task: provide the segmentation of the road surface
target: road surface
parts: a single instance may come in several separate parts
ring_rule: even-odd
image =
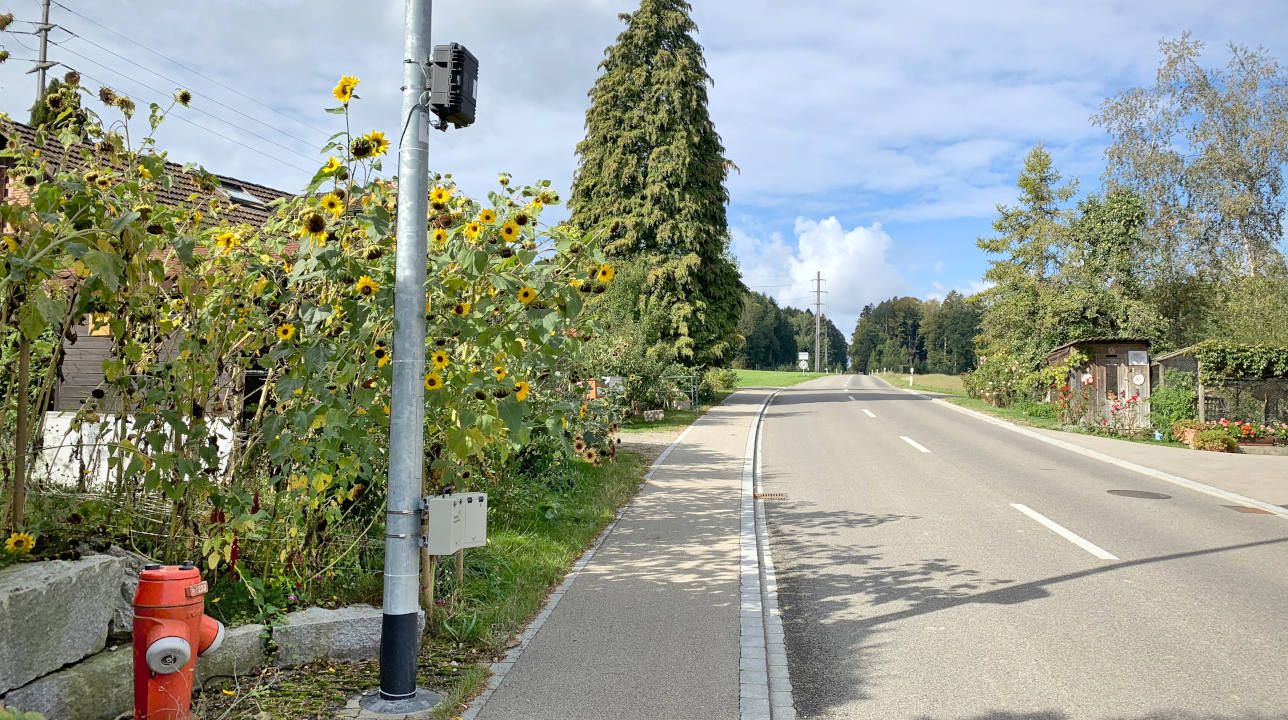
[[[801,717],[939,720],[1201,720],[1288,720],[1288,518],[1233,510],[1221,500],[1030,439],[863,376],[837,376],[781,392],[765,415],[762,443],[763,491],[785,493],[787,499],[766,501],[796,707]]]

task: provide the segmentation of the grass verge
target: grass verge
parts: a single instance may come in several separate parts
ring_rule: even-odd
[[[502,503],[525,509],[519,513],[502,513],[490,521],[488,546],[465,551],[465,578],[431,615],[430,635],[424,637],[418,663],[419,679],[423,686],[443,694],[446,700],[435,714],[436,720],[447,720],[457,714],[462,703],[474,695],[487,680],[489,663],[505,649],[508,639],[536,614],[552,589],[642,483],[646,462],[635,452],[621,452],[616,461],[599,466],[576,465],[570,486],[559,488],[527,488],[491,498],[494,509]],[[265,669],[258,675],[237,680],[220,679],[210,683],[196,705],[197,716],[222,720],[331,717],[351,696],[378,685],[378,662],[322,663],[290,670]],[[450,557],[440,564],[440,573],[451,573]]]
[[[755,387],[786,387],[796,385],[811,380],[828,376],[828,373],[819,373],[795,371],[772,371],[738,369],[734,370],[738,377],[738,388]]]

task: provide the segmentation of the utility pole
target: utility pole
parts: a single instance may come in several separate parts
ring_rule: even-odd
[[[398,717],[428,709],[439,702],[435,694],[416,688],[417,671],[421,521],[420,501],[423,494],[425,329],[428,186],[429,75],[432,50],[430,38],[432,0],[406,0],[402,94],[402,111],[397,124],[404,126],[399,145],[392,393],[385,547],[379,693],[362,698],[362,705],[366,710]]]
[[[820,334],[821,324],[821,308],[822,302],[821,297],[823,293],[821,289],[822,281],[821,272],[816,272],[815,287],[816,302],[815,305],[815,327],[814,372],[820,372],[821,362],[820,350],[821,346]]]
[[[36,102],[43,100],[46,90],[46,70],[54,65],[47,60],[49,31],[53,28],[49,21],[51,0],[42,0],[42,21],[36,31],[40,38],[38,61],[33,69],[37,76],[37,83]]]

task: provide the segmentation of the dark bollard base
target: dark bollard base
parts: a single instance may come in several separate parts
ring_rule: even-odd
[[[354,717],[359,719],[384,720],[415,720],[428,719],[431,713],[443,701],[440,694],[418,688],[414,697],[396,700],[388,700],[381,697],[378,690],[371,690],[359,697],[356,704],[361,711]]]

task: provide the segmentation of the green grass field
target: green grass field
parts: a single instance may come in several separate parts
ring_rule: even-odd
[[[738,381],[738,388],[753,387],[784,387],[796,385],[814,379],[827,376],[827,373],[819,373],[795,371],[770,371],[737,369]]]
[[[935,374],[920,374],[914,376],[912,388],[916,390],[954,396],[965,396],[966,394],[961,376],[957,375]],[[879,373],[878,375],[891,384],[903,388],[908,387],[908,373]]]

